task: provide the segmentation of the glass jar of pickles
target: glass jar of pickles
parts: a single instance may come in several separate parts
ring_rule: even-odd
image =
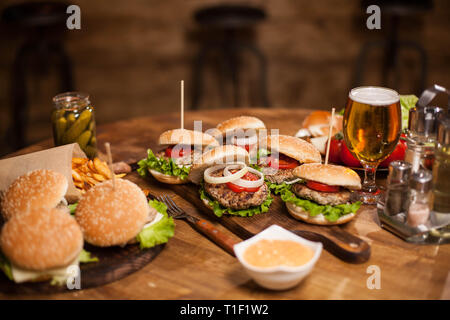
[[[52,115],[52,121],[54,141],[56,146],[73,143],[77,142],[81,148],[89,158],[94,158],[97,154],[96,132],[95,125],[95,118],[94,109],[90,102],[88,95],[80,92],[68,92],[57,95],[53,99],[54,109]]]

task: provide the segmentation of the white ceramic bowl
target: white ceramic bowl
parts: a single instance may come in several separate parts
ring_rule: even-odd
[[[239,243],[234,246],[234,251],[236,256],[251,278],[262,287],[274,290],[284,290],[295,286],[312,271],[315,264],[319,258],[322,251],[322,243],[309,241],[277,225],[273,225],[249,239]],[[314,251],[314,257],[304,265],[294,267],[290,266],[277,266],[268,268],[256,267],[246,262],[243,257],[245,250],[251,245],[261,239],[274,240],[290,240],[306,246],[310,248]]]

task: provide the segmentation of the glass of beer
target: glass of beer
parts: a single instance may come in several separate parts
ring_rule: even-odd
[[[401,133],[401,110],[398,93],[394,90],[386,88],[369,86],[367,87],[358,87],[351,90],[348,97],[348,101],[345,109],[343,129],[345,142],[350,151],[361,163],[365,171],[365,175],[361,191],[357,194],[360,201],[367,204],[375,204],[377,200],[379,192],[375,181],[377,165],[388,157],[396,147]]]

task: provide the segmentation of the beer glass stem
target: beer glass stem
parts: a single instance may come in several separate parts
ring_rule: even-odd
[[[365,171],[365,175],[362,187],[362,192],[374,193],[377,191],[376,180],[376,172],[378,164],[376,162],[375,164],[371,163],[362,163]]]

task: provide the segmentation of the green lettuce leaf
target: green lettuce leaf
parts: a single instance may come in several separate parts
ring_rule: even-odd
[[[414,95],[400,95],[401,112],[402,116],[402,126],[403,130],[408,128],[409,109],[414,108],[418,100],[418,97]]]
[[[0,270],[4,272],[4,273],[8,279],[13,280],[11,265],[10,263],[4,255],[0,252]]]
[[[190,171],[190,167],[181,166],[181,167],[176,164],[171,157],[168,161],[164,158],[157,158],[151,149],[148,149],[148,157],[139,161],[138,163],[139,167],[137,170],[138,174],[145,177],[149,174],[148,171],[150,169],[169,175],[176,176],[180,177],[182,179],[186,179]]]
[[[243,217],[254,216],[252,215],[263,213],[268,211],[271,203],[272,203],[273,199],[270,195],[270,189],[269,194],[266,200],[259,206],[241,210],[235,210],[230,208],[226,208],[221,205],[218,201],[211,199],[204,189],[202,184],[200,191],[200,198],[203,200],[207,200],[213,211],[216,216],[220,217],[224,214],[237,215]]]
[[[175,226],[174,223],[173,218],[168,216],[167,212],[167,208],[165,204],[156,200],[150,200],[149,205],[156,209],[160,213],[164,215],[159,221],[154,224],[143,229],[137,236],[137,240],[140,244],[141,249],[153,247],[160,244],[166,243],[174,234],[174,230]]]
[[[302,208],[309,213],[309,215],[313,217],[318,215],[323,214],[326,219],[331,222],[337,221],[340,217],[350,213],[356,213],[361,206],[361,202],[357,202],[349,204],[331,205],[321,205],[309,200],[305,199],[298,198],[291,190],[292,186],[284,183],[279,185],[265,181],[268,185],[270,190],[276,194],[281,196],[281,199],[285,202],[289,202],[293,204]]]
[[[69,211],[71,215],[74,215],[77,207],[78,203],[73,203],[75,204],[69,204],[68,207]]]
[[[86,263],[97,262],[100,260],[96,257],[92,257],[90,252],[89,252],[84,249],[81,250],[79,257],[79,262],[82,263]]]

